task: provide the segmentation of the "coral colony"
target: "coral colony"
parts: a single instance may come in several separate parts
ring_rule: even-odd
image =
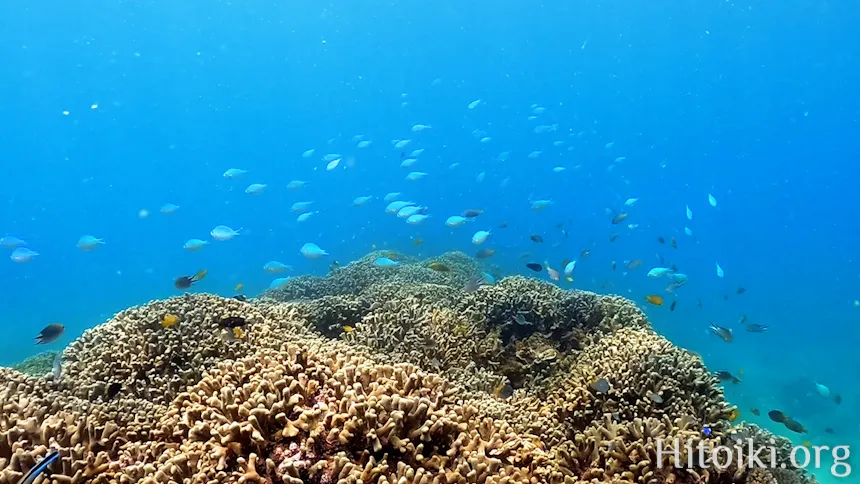
[[[777,446],[768,464],[788,463],[789,442],[758,428],[731,422],[735,408],[725,401],[720,386],[698,356],[674,346],[652,330],[643,313],[628,299],[567,290],[537,280],[514,276],[477,287],[468,284],[490,269],[459,252],[424,261],[388,252],[375,252],[349,265],[333,268],[327,278],[299,276],[255,299],[246,301],[203,294],[189,294],[129,309],[89,331],[65,349],[62,379],[51,378],[50,357],[40,378],[0,368],[0,483],[15,483],[54,448],[60,453],[42,482],[63,483],[432,483],[701,483],[796,484],[813,482],[802,469],[676,466],[672,455],[658,453],[658,442],[678,440],[679,448],[730,445],[740,432],[756,446]],[[372,263],[383,256],[400,263],[383,268]],[[162,326],[166,314],[178,317],[177,324]],[[444,272],[427,268],[436,261],[451,269]]]

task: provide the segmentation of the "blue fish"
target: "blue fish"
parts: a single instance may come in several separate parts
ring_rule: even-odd
[[[712,431],[709,426],[705,426],[704,428],[703,426],[703,433],[707,436],[711,436],[712,432]]]
[[[389,258],[383,257],[379,257],[381,258],[377,258],[374,262],[374,265],[380,267],[389,267],[398,266],[399,262],[392,260]]]
[[[32,468],[29,471],[17,484],[31,484],[43,473],[48,472],[47,469],[51,464],[59,459],[59,451],[55,449],[48,454],[45,458]]]

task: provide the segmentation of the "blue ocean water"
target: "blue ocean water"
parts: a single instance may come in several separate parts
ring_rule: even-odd
[[[622,294],[643,305],[646,294],[663,294],[667,305],[644,307],[656,329],[677,344],[701,353],[711,369],[743,372],[743,383],[726,388],[743,417],[784,435],[788,431],[768,421],[766,411],[779,408],[805,424],[811,433],[793,439],[817,444],[860,443],[858,331],[860,269],[856,190],[860,107],[857,22],[860,9],[854,2],[775,1],[385,2],[89,2],[86,6],[53,0],[39,3],[12,1],[0,6],[0,235],[18,235],[41,255],[26,265],[0,259],[1,364],[11,364],[41,350],[31,339],[49,322],[63,322],[68,332],[53,350],[125,307],[178,294],[171,281],[205,268],[209,276],[194,289],[230,295],[238,282],[252,295],[266,288],[273,277],[261,269],[271,259],[295,266],[292,274],[325,274],[331,261],[349,262],[376,247],[429,256],[451,250],[476,251],[470,240],[475,230],[490,230],[495,262],[505,274],[531,274],[523,263],[579,259],[574,288]],[[384,212],[384,194],[395,191],[428,208],[431,218],[416,227]],[[645,272],[660,264],[658,254],[690,276],[688,284],[677,291],[677,309],[670,313],[664,280],[648,279]],[[444,219],[471,207],[486,211],[467,227],[447,228]],[[233,241],[213,242],[208,232],[219,223],[244,230]],[[306,260],[297,252],[304,242],[315,242],[332,254],[325,260]],[[289,208],[296,201],[313,201],[314,216],[300,224]],[[736,330],[732,345],[706,333],[710,321]],[[745,313],[751,322],[771,326],[767,334],[749,334],[736,322]],[[85,233],[107,241],[89,253],[74,244]],[[425,148],[413,168],[399,168],[402,152]],[[816,393],[815,381],[843,396],[840,406]],[[189,237],[211,241],[196,254],[181,249]],[[328,172],[322,155],[342,153],[342,164]],[[263,195],[244,194],[249,183],[268,184]],[[551,207],[535,213],[530,200],[553,199]],[[237,180],[221,176],[230,167],[249,171]],[[624,274],[624,261],[639,258],[644,266]],[[424,181],[405,181],[410,170],[428,173]],[[618,210],[630,213],[623,225],[609,223]],[[165,202],[181,206],[174,215],[158,213]],[[298,191],[285,188],[291,179],[309,182]],[[353,198],[375,196],[365,207],[353,207]],[[411,139],[406,149],[394,149],[392,140]],[[676,237],[678,249],[656,241]],[[542,234],[544,244],[530,242],[529,234]],[[357,148],[358,134],[373,144]],[[415,123],[433,128],[413,133]],[[536,126],[558,126],[541,134]]]

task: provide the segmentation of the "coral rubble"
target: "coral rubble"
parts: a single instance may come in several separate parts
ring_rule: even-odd
[[[64,483],[360,483],[543,483],[584,482],[797,484],[811,481],[801,471],[704,467],[674,468],[688,456],[658,454],[658,442],[678,440],[682,447],[728,445],[741,434],[767,446],[774,437],[755,427],[733,427],[720,387],[697,356],[674,346],[653,331],[643,313],[624,298],[563,289],[540,281],[515,276],[477,287],[483,268],[462,253],[450,253],[426,262],[389,253],[373,253],[322,278],[298,277],[250,302],[207,295],[187,295],[131,308],[86,333],[66,349],[62,379],[0,368],[0,483],[15,483],[53,447],[61,450],[47,482]],[[401,261],[397,267],[378,267],[372,262],[381,255]],[[161,323],[167,314],[179,317],[179,324],[165,328]]]

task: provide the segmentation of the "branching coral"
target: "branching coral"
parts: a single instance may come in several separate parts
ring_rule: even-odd
[[[460,252],[425,261],[379,252],[333,271],[327,278],[298,278],[250,303],[206,295],[188,295],[129,309],[86,333],[66,349],[63,379],[31,378],[9,369],[0,371],[0,484],[15,482],[51,448],[61,448],[60,462],[54,465],[53,482],[188,483],[361,482],[395,483],[426,482],[585,482],[794,484],[808,482],[803,472],[702,468],[673,469],[674,458],[657,456],[657,441],[678,439],[681,446],[728,444],[741,432],[764,446],[771,437],[754,427],[731,428],[721,389],[697,356],[675,347],[652,331],[640,309],[623,298],[562,289],[548,283],[515,276],[477,289],[468,283],[480,275],[481,266]],[[399,259],[399,267],[378,267],[372,262],[381,256]],[[227,317],[243,318],[239,337],[224,323]],[[166,314],[177,315],[180,324],[165,329],[161,323]],[[595,384],[600,379],[608,383],[608,391]]]

